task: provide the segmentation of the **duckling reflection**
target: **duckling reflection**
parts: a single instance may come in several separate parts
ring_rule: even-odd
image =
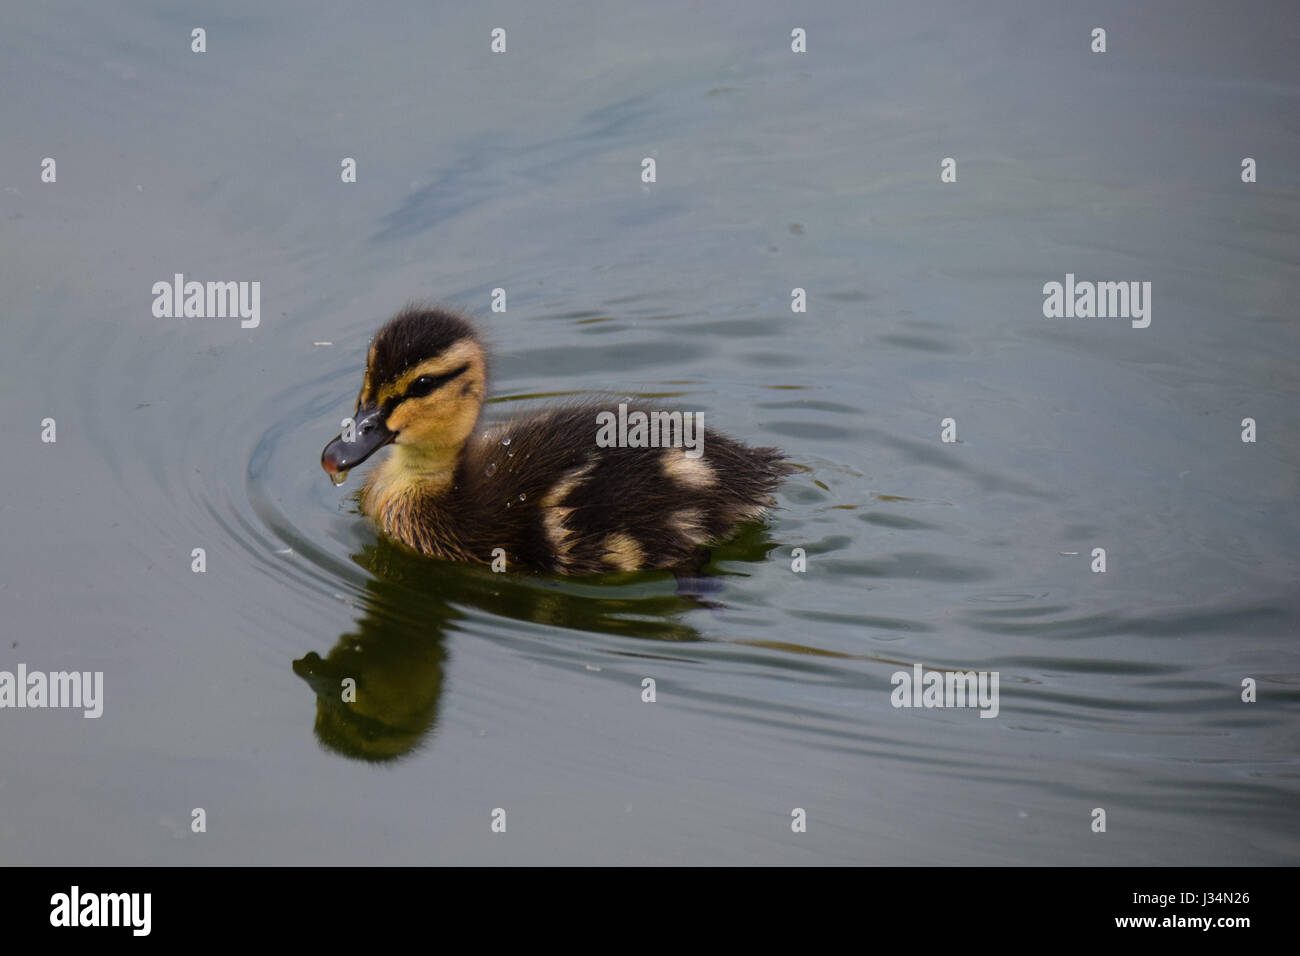
[[[317,694],[316,736],[327,749],[349,756],[376,762],[394,759],[413,750],[434,725],[441,691],[443,663],[446,657],[442,634],[436,628],[419,635],[401,626],[398,620],[381,613],[371,613],[362,618],[360,631],[344,635],[323,660],[315,651],[293,662],[294,672],[303,677]],[[345,688],[348,678],[355,682],[354,688]]]
[[[293,669],[317,694],[315,733],[323,747],[345,756],[373,762],[392,761],[412,752],[435,730],[447,659],[446,635],[471,607],[492,615],[575,630],[671,642],[701,641],[700,633],[680,618],[687,611],[717,607],[699,596],[673,588],[671,573],[618,575],[577,584],[549,576],[498,574],[476,565],[430,560],[382,536],[352,556],[370,574],[357,627],[343,634],[324,658],[314,651],[293,662]],[[774,546],[761,526],[754,525],[712,555],[715,561],[761,561]],[[694,584],[710,583],[715,591],[726,577],[718,566],[703,565]],[[344,680],[355,680],[355,694],[344,694]]]

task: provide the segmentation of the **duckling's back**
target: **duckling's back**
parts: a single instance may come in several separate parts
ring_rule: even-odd
[[[448,557],[492,563],[494,549],[504,549],[509,567],[523,565],[561,573],[576,574],[687,567],[707,545],[728,537],[741,522],[758,519],[773,503],[772,493],[790,468],[777,448],[751,448],[707,428],[694,436],[693,447],[598,442],[602,422],[609,435],[626,436],[622,426],[637,415],[666,414],[642,406],[589,404],[548,411],[476,434],[467,445],[451,490],[423,503],[423,521],[435,546],[420,549]],[[681,435],[681,428],[663,433]]]

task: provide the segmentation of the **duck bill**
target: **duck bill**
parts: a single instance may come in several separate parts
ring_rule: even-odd
[[[324,447],[321,458],[322,468],[331,475],[337,475],[361,464],[379,449],[393,441],[397,434],[385,428],[383,408],[375,408],[359,415],[355,422],[355,440],[346,442],[341,434]]]

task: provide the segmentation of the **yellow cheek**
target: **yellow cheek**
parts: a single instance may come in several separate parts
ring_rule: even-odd
[[[439,395],[419,400],[408,400],[396,408],[386,421],[386,426],[392,431],[403,433],[408,440],[417,436],[436,435],[447,428],[450,416],[454,415],[454,408]]]
[[[399,432],[407,429],[419,414],[414,406],[421,403],[409,401],[397,407],[387,419],[385,425],[390,431]]]
[[[408,399],[395,408],[384,423],[388,429],[399,433],[398,442],[406,444],[422,441],[438,441],[448,435],[460,434],[467,418],[471,420],[477,415],[481,382],[468,382],[463,385],[457,381],[454,387],[439,391],[422,399]],[[468,394],[462,390],[468,386]]]

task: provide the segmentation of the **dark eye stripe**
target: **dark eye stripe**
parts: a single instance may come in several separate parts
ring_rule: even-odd
[[[403,396],[403,400],[405,399],[422,397],[429,394],[466,372],[469,368],[468,363],[441,375],[430,376],[426,375],[418,378],[409,386]]]

